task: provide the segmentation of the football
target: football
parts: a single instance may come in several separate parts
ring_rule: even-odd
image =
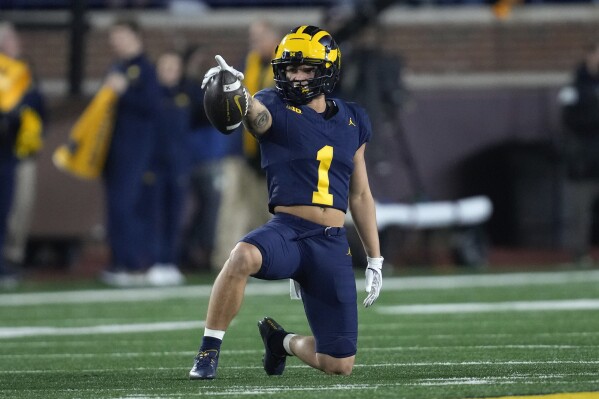
[[[248,102],[248,95],[246,90],[238,79],[231,72],[222,70],[209,80],[205,87],[204,102],[204,108],[207,116],[212,125],[222,133],[226,134],[230,134],[241,125],[242,119],[247,112]]]

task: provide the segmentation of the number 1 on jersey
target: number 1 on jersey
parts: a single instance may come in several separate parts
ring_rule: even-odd
[[[320,161],[318,169],[318,180],[317,187],[318,191],[313,192],[312,203],[319,204],[333,206],[333,195],[329,193],[329,177],[328,172],[330,168],[333,157],[333,147],[326,145],[317,152],[317,160]]]

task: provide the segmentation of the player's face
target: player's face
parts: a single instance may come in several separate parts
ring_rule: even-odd
[[[286,76],[289,81],[293,82],[297,82],[297,84],[307,84],[308,79],[314,79],[316,71],[316,67],[308,65],[288,65],[285,70]]]

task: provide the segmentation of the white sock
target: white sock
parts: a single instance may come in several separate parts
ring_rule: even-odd
[[[222,341],[225,334],[225,331],[221,330],[214,330],[207,328],[205,328],[204,332],[204,336],[207,336],[219,339]]]
[[[290,347],[290,340],[298,334],[288,334],[284,337],[283,344],[284,348],[287,353],[291,356],[295,355],[294,354]]]

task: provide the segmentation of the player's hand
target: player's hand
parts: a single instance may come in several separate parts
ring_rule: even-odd
[[[232,67],[228,65],[224,59],[219,54],[214,57],[218,64],[218,66],[211,68],[205,75],[202,82],[201,88],[204,89],[206,85],[211,78],[217,74],[222,70],[228,71],[234,75],[237,79],[242,80],[245,78],[242,72],[238,71]]]
[[[366,280],[365,290],[368,294],[363,303],[365,307],[369,307],[375,302],[379,295],[382,287],[382,268],[384,257],[374,258],[367,257],[367,261],[368,263],[365,274]]]

